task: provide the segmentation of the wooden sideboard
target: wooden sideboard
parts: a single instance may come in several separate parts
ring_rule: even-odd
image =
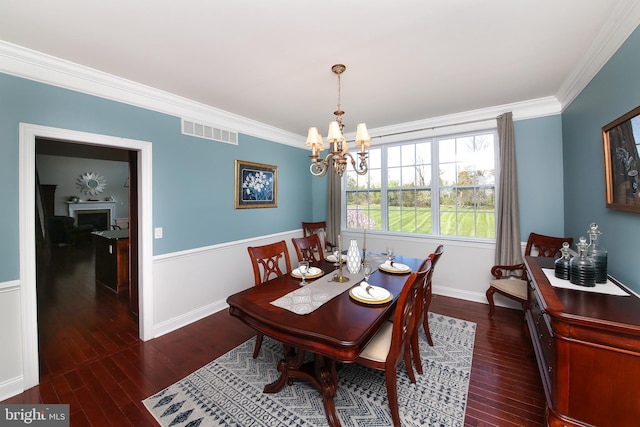
[[[553,258],[524,257],[529,281],[530,306],[525,315],[537,360],[547,401],[547,421],[549,426],[636,426],[640,421],[640,298],[632,294],[628,296],[614,296],[584,291],[559,288],[551,285],[542,268],[553,268]]]

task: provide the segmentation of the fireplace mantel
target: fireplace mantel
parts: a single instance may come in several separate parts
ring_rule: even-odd
[[[78,202],[67,202],[68,206],[69,216],[75,218],[77,224],[77,212],[82,211],[103,211],[108,210],[109,214],[107,223],[111,226],[111,222],[115,217],[115,210],[116,202],[112,201],[82,201]]]

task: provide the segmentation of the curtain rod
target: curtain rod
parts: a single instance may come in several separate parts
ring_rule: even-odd
[[[410,130],[391,133],[380,135],[372,136],[372,138],[380,138],[405,134],[410,133],[418,132],[428,130],[433,130],[441,128],[451,127],[456,126],[476,123],[483,122],[491,120],[495,120],[496,118],[501,116],[502,115],[492,118],[479,119],[462,122],[455,123],[443,125],[438,125],[417,129]]]

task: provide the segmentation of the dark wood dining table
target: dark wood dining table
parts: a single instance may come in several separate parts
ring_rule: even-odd
[[[300,280],[287,274],[232,295],[227,299],[230,313],[258,331],[282,343],[284,356],[276,365],[280,375],[276,381],[265,386],[264,393],[277,393],[287,384],[291,385],[295,378],[307,381],[316,387],[320,392],[328,421],[330,426],[340,426],[333,400],[337,389],[337,363],[353,363],[367,344],[392,313],[397,299],[408,275],[387,273],[377,269],[369,278],[369,283],[389,290],[393,296],[391,302],[378,305],[363,304],[352,299],[348,291],[363,279],[352,278],[348,289],[310,313],[303,315],[272,305],[271,302],[299,288]],[[395,262],[404,264],[416,272],[423,260],[404,256],[395,256]],[[323,270],[326,275],[333,275],[336,267],[331,263],[324,260],[313,264]],[[304,363],[307,352],[313,354],[313,361]]]

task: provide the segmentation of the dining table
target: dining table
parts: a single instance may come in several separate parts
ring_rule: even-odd
[[[362,302],[352,295],[351,290],[360,285],[364,278],[362,271],[352,274],[347,271],[346,265],[340,270],[331,262],[324,260],[313,262],[311,266],[321,269],[323,276],[305,279],[310,284],[300,287],[301,280],[290,273],[285,274],[232,295],[227,300],[230,314],[261,333],[283,343],[283,357],[275,366],[280,376],[272,383],[265,385],[264,393],[277,393],[286,385],[292,385],[295,379],[301,379],[313,385],[320,392],[329,426],[341,426],[335,407],[334,400],[338,385],[338,369],[341,364],[353,363],[379,329],[392,315],[397,299],[410,272],[417,271],[423,260],[405,256],[395,256],[393,262],[397,265],[406,266],[410,271],[395,271],[380,267],[388,267],[388,262],[379,254],[372,254],[364,257],[375,269],[367,281],[370,285],[386,289],[391,294],[386,303]],[[330,290],[329,294],[324,300],[310,304],[302,304],[303,310],[297,310],[296,301],[303,299],[311,292],[320,293],[324,289]],[[335,281],[338,276],[350,279],[346,282]]]

